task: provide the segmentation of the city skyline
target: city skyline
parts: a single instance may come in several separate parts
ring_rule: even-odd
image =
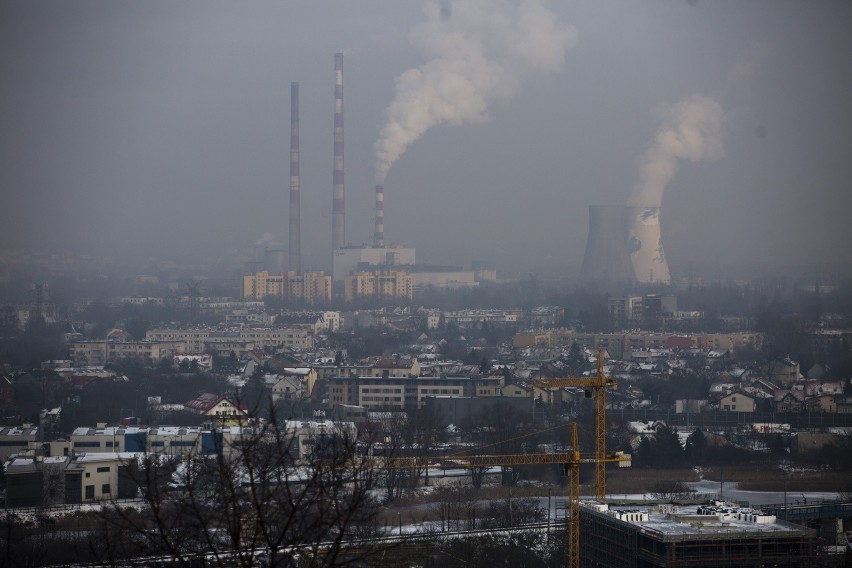
[[[478,2],[255,3],[238,7],[226,3],[114,5],[83,1],[68,6],[37,2],[0,4],[0,65],[7,78],[0,92],[3,206],[4,249],[46,248],[141,259],[200,256],[238,259],[262,241],[287,245],[290,82],[300,82],[302,260],[305,269],[330,269],[331,245],[334,82],[333,54],[341,51],[346,56],[346,242],[356,245],[373,241],[377,145],[405,73],[454,55],[422,38],[437,28],[439,46],[446,26],[473,34],[496,77],[518,81],[505,93],[501,82],[483,81],[485,108],[469,119],[438,116],[403,152],[386,174],[384,200],[385,241],[415,247],[422,262],[468,266],[475,260],[490,262],[503,274],[541,273],[577,276],[585,249],[590,205],[627,203],[661,144],[660,140],[683,101],[712,100],[720,109],[700,115],[713,144],[671,151],[662,199],[661,232],[674,278],[685,274],[690,263],[705,272],[751,266],[756,273],[793,263],[850,263],[852,256],[842,244],[852,236],[845,219],[852,168],[844,154],[852,127],[848,101],[852,85],[846,62],[852,40],[844,31],[852,10],[846,2],[827,2],[815,7],[793,2],[690,2],[664,4],[500,3],[495,12],[517,17],[519,6],[538,7],[530,27],[476,20]],[[564,57],[539,73],[526,68],[538,59],[505,56],[532,28],[552,30],[553,52]]]

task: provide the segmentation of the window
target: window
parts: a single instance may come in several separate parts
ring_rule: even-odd
[[[95,489],[94,485],[89,485],[85,486],[85,498],[88,499],[94,499],[94,489]]]
[[[152,447],[164,447],[164,441],[152,441],[151,444]]]
[[[109,495],[110,493],[110,484],[103,484],[102,487],[102,494],[105,495]]]
[[[100,448],[100,441],[74,441],[74,447],[76,448],[80,447],[95,448]]]
[[[91,472],[86,472],[85,475],[86,478],[89,478],[91,474],[89,473]]]
[[[103,467],[98,467],[97,470],[98,473],[103,473],[111,471],[109,466],[105,466]]]

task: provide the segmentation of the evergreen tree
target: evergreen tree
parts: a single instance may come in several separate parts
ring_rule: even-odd
[[[690,463],[695,464],[699,464],[703,462],[705,452],[707,445],[706,439],[703,433],[698,428],[687,438],[685,453],[685,459]]]

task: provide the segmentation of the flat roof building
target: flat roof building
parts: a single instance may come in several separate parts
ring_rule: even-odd
[[[718,501],[705,505],[681,506],[669,504],[618,509],[593,501],[581,503],[580,526],[580,553],[581,567],[664,567],[773,566],[786,567],[801,566],[816,556],[816,531],[778,519],[759,510]]]

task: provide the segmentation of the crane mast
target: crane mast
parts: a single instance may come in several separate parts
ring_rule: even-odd
[[[597,356],[597,368],[596,375],[592,377],[577,377],[543,378],[533,380],[532,385],[544,388],[560,388],[567,387],[592,389],[594,401],[595,443],[595,495],[598,500],[604,499],[606,494],[606,469],[607,456],[606,445],[606,397],[607,389],[615,390],[618,386],[615,380],[605,375],[603,365],[603,350],[599,348]]]
[[[580,527],[579,523],[580,505],[580,465],[586,463],[598,463],[598,455],[580,453],[576,423],[571,423],[571,447],[567,451],[551,453],[474,455],[463,455],[459,454],[441,457],[421,457],[410,456],[385,458],[382,462],[382,467],[389,469],[427,469],[445,466],[459,467],[471,469],[481,467],[528,465],[563,464],[566,470],[568,484],[568,517],[567,522],[568,544],[568,568],[579,568],[579,537]],[[604,456],[603,462],[631,463],[631,456],[617,453],[610,456]]]
[[[568,544],[568,568],[580,568],[579,540],[580,526],[579,522],[580,506],[580,464],[595,463],[595,498],[601,502],[606,496],[606,463],[631,463],[631,456],[617,452],[606,454],[606,389],[616,390],[617,384],[615,380],[604,375],[603,350],[599,349],[597,355],[597,371],[594,377],[570,377],[534,379],[532,385],[544,388],[587,388],[592,390],[594,399],[595,449],[592,455],[580,453],[576,423],[571,423],[571,448],[566,452],[526,454],[464,455],[452,455],[441,458],[431,457],[392,457],[383,461],[384,468],[413,469],[430,469],[430,463],[451,461],[455,467],[473,468],[480,467],[543,464],[565,464],[568,480],[568,517],[567,522]]]

